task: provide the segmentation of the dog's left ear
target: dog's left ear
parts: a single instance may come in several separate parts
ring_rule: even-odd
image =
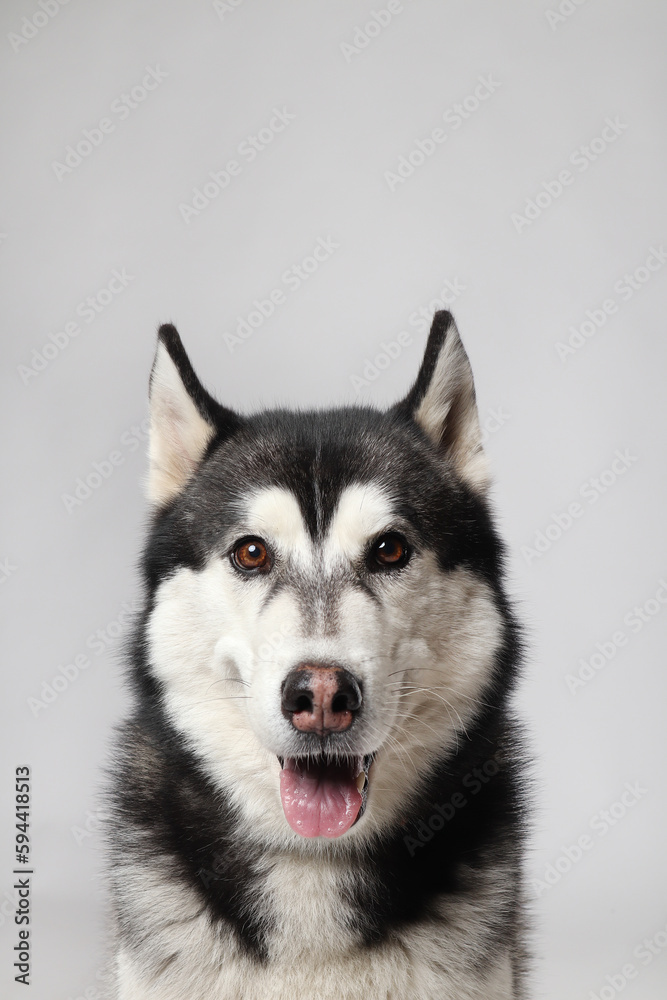
[[[149,384],[150,408],[150,427],[148,497],[154,506],[160,507],[169,502],[183,490],[203,460],[213,442],[227,437],[239,427],[242,421],[238,415],[220,404],[205,390],[194,371],[175,327],[166,323],[159,328],[157,347]]]
[[[396,411],[412,418],[421,428],[443,456],[449,460],[462,480],[478,492],[485,492],[489,485],[490,474],[482,443],[472,370],[452,316],[448,311],[440,311],[435,314],[418,377],[408,395],[395,407]]]

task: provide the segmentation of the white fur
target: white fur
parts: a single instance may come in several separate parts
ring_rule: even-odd
[[[372,483],[352,484],[342,492],[327,535],[323,545],[323,556],[327,565],[334,566],[341,560],[350,562],[357,560],[370,539],[396,526],[396,519],[390,499],[382,488]]]
[[[152,669],[164,683],[169,715],[217,784],[227,792],[238,811],[240,835],[262,843],[262,863],[255,876],[268,912],[275,918],[268,964],[259,966],[240,952],[233,933],[211,923],[195,893],[174,877],[169,859],[153,859],[150,871],[131,863],[114,874],[119,895],[126,893],[147,945],[134,955],[122,950],[118,960],[119,1000],[364,1000],[509,1000],[513,995],[509,954],[483,974],[472,969],[493,929],[484,927],[485,914],[495,911],[507,880],[487,874],[471,876],[471,894],[442,903],[442,924],[429,919],[394,931],[381,947],[361,948],[351,929],[354,915],[344,887],[350,883],[348,848],[355,838],[368,838],[408,812],[411,798],[440,750],[455,744],[477,704],[500,636],[499,619],[488,587],[464,567],[443,574],[431,552],[416,556],[406,571],[382,581],[379,605],[360,589],[346,586],[338,599],[337,627],[332,635],[314,633],[296,595],[286,587],[264,606],[269,577],[241,580],[227,558],[213,556],[200,572],[183,567],[159,586],[148,631]],[[315,657],[334,658],[362,678],[367,705],[358,752],[379,751],[371,772],[367,808],[361,820],[338,840],[303,839],[289,828],[280,805],[278,759],[293,736],[280,711],[280,683],[294,663]],[[295,551],[300,574],[323,573],[323,593],[337,584],[337,573],[379,532],[392,527],[390,501],[379,488],[355,485],[344,492],[324,543],[325,561],[312,543],[291,496],[274,489],[251,497],[239,527],[268,539],[285,560]]]
[[[456,326],[452,320],[448,329],[444,343],[437,360],[435,369],[427,390],[414,415],[415,420],[439,448],[448,422],[456,421],[455,434],[447,454],[460,476],[472,486],[482,492],[488,488],[490,480],[490,469],[483,449],[471,367]]]
[[[247,533],[257,535],[272,542],[283,556],[289,556],[294,563],[303,568],[312,567],[315,555],[314,545],[303,519],[300,506],[294,494],[288,489],[281,487],[272,487],[258,492],[248,499],[245,518],[242,523],[247,524]]]
[[[182,382],[179,373],[164,344],[159,341],[151,380],[148,497],[153,504],[161,506],[181,491],[196,469],[214,433],[214,428],[200,414]]]
[[[147,632],[150,668],[163,685],[167,713],[216,786],[224,790],[235,810],[239,836],[262,847],[253,877],[261,902],[255,915],[271,914],[267,963],[258,963],[244,953],[231,926],[212,918],[199,895],[180,876],[177,859],[146,854],[144,861],[120,860],[112,872],[116,904],[133,926],[117,956],[117,1000],[513,1000],[512,956],[507,952],[489,960],[498,929],[490,922],[504,910],[505,894],[514,881],[511,860],[460,872],[465,891],[441,897],[423,920],[395,926],[380,946],[361,946],[354,930],[352,849],[409,817],[411,803],[440,755],[455,746],[478,709],[501,637],[501,619],[490,587],[465,566],[443,573],[433,552],[418,550],[404,571],[377,575],[371,582],[376,598],[354,583],[354,568],[377,535],[392,530],[411,532],[394,511],[390,493],[377,483],[354,483],[343,491],[323,542],[314,542],[295,496],[285,487],[258,490],[237,502],[237,533],[223,542],[253,534],[267,541],[285,584],[272,594],[275,572],[244,579],[226,556],[211,555],[201,570],[182,567],[161,582],[155,594]],[[364,709],[349,734],[351,753],[374,753],[365,815],[339,839],[302,838],[289,827],[280,802],[278,757],[298,754],[298,736],[279,710],[281,685],[290,668],[301,662],[339,662],[361,680]],[[153,375],[151,399],[150,492],[153,503],[162,504],[185,487],[214,434],[188,395],[164,346],[160,344]],[[488,485],[470,366],[453,325],[414,418],[439,448],[446,430],[447,456],[461,476],[477,490]]]
[[[141,926],[147,947],[139,947],[140,959],[124,948],[118,956],[118,1000],[323,1000],[513,1000],[511,956],[502,954],[495,963],[475,971],[486,941],[485,913],[502,895],[501,879],[475,876],[476,902],[458,898],[441,907],[442,923],[426,922],[396,929],[382,946],[361,947],[346,929],[346,921],[351,915],[335,886],[338,879],[345,883],[345,867],[336,861],[280,855],[268,858],[264,872],[257,872],[267,898],[276,909],[278,920],[267,964],[259,966],[240,952],[232,934],[212,925],[192,891],[166,875],[161,893],[154,874],[128,868],[122,874],[140,907]]]
[[[299,662],[330,661],[344,665],[362,680],[365,702],[363,720],[355,734],[354,753],[378,753],[372,769],[366,814],[330,849],[343,851],[347,838],[365,837],[386,827],[409,808],[410,799],[440,752],[455,745],[478,705],[500,637],[500,619],[489,587],[465,567],[443,574],[430,551],[415,556],[405,571],[379,583],[379,604],[358,588],[346,586],[338,597],[335,631],[323,635],[288,585],[265,604],[271,574],[242,581],[228,559],[213,555],[201,572],[183,567],[159,586],[148,630],[152,670],[165,683],[166,705],[173,722],[205,763],[212,779],[232,797],[253,836],[300,851],[318,851],[317,842],[306,841],[288,827],[280,804],[278,757],[296,753],[295,734],[280,711],[280,687],[289,670]],[[272,490],[251,499],[242,527],[267,538],[285,554],[293,542],[301,577],[320,573],[319,587],[326,601],[327,587],[336,588],[336,572],[378,527],[390,527],[388,500],[354,485],[344,492],[324,543],[327,559],[323,564],[288,499]],[[271,509],[279,512],[276,531],[264,516]],[[352,516],[365,492],[357,525]],[[262,510],[262,518],[253,523],[250,514]]]

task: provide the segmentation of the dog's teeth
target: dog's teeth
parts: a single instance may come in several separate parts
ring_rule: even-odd
[[[359,792],[362,792],[366,784],[367,780],[367,774],[362,770],[357,776],[355,780],[356,786]]]

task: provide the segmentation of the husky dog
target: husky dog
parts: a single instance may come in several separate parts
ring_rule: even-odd
[[[161,326],[150,384],[149,493],[153,511],[142,567],[147,597],[130,646],[135,712],[118,732],[109,800],[108,871],[114,918],[115,996],[120,1000],[511,1000],[525,997],[525,929],[522,876],[523,806],[521,742],[507,705],[521,652],[519,634],[502,586],[503,552],[487,502],[489,475],[482,445],[471,367],[449,312],[436,313],[417,380],[403,400],[384,412],[368,406],[311,411],[270,410],[244,416],[213,400],[196,376],[174,326]]]

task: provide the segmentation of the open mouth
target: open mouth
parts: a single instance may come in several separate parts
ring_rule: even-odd
[[[280,776],[280,795],[285,816],[291,828],[302,836],[335,838],[340,836],[353,826],[362,816],[366,805],[368,789],[368,773],[374,758],[373,754],[354,757],[331,757],[323,755],[295,758],[278,758],[282,768]]]

